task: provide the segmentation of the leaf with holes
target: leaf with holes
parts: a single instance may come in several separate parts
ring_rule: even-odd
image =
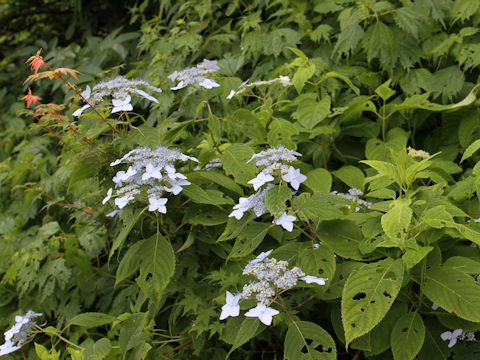
[[[140,265],[140,274],[135,280],[144,293],[154,302],[159,300],[162,295],[164,289],[167,285],[174,272],[175,266],[175,256],[171,244],[160,234],[156,234],[145,240],[143,240],[139,252],[142,258]]]
[[[358,247],[359,244],[363,239],[362,233],[358,225],[351,221],[347,220],[335,220],[331,221],[323,221],[319,224],[317,232],[317,238],[337,254],[345,258],[355,259],[357,260],[362,259],[362,254]]]
[[[424,294],[432,301],[447,311],[455,314],[463,319],[475,322],[480,322],[480,308],[478,305],[480,302],[480,287],[476,285],[475,279],[456,268],[444,266],[438,266],[427,271],[425,277]]]
[[[237,238],[228,258],[236,258],[243,257],[252,253],[260,244],[263,240],[272,225],[263,223],[253,222],[246,225],[240,233]]]
[[[370,331],[382,320],[392,305],[400,289],[402,283],[404,270],[402,259],[386,259],[375,263],[366,264],[356,271],[351,273],[346,282],[343,290],[341,306],[342,310],[342,320],[345,331],[347,347],[353,340]]]
[[[285,350],[284,355],[284,360],[297,360],[304,359],[327,360],[333,360],[337,359],[336,347],[333,338],[321,327],[313,323],[305,321],[299,321],[289,326],[285,339],[284,346]]]
[[[322,291],[326,291],[334,276],[336,267],[334,252],[322,244],[318,249],[313,249],[310,247],[305,249],[301,249],[298,254],[298,265],[307,275],[311,275],[328,279],[325,286],[314,287]]]
[[[419,314],[415,312],[411,312],[401,317],[396,323],[391,333],[391,346],[393,355],[395,360],[412,360],[420,351],[423,345],[425,336],[425,328],[422,319]]]

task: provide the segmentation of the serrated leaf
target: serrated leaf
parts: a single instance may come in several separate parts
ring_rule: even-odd
[[[429,86],[429,90],[438,95],[442,95],[446,99],[450,100],[460,92],[463,86],[464,82],[464,73],[456,66],[454,65],[449,67],[442,69],[434,73],[431,78]]]
[[[270,146],[274,146],[283,145],[291,149],[296,148],[296,144],[292,141],[291,137],[299,133],[297,128],[290,122],[286,120],[277,118],[271,122],[269,126],[269,130],[267,138]]]
[[[292,198],[292,191],[286,186],[276,185],[268,190],[265,196],[265,203],[268,209],[273,216],[277,218],[284,213],[287,205],[286,202]]]
[[[331,102],[329,96],[325,96],[318,102],[313,99],[307,98],[300,101],[297,108],[298,118],[299,123],[307,129],[312,129],[327,117],[330,112]]]
[[[227,355],[227,359],[231,353],[236,349],[244,344],[249,340],[256,335],[258,327],[261,325],[258,319],[246,317],[242,322],[241,326],[236,333],[236,336],[231,349],[230,350]]]
[[[84,348],[84,360],[101,360],[105,358],[110,352],[112,348],[110,340],[107,338],[101,338],[95,342],[88,345]]]
[[[109,257],[109,261],[112,256],[116,250],[121,248],[131,230],[132,230],[134,226],[140,218],[142,214],[146,211],[147,207],[143,209],[137,209],[134,213],[129,209],[124,210],[125,215],[121,216],[124,218],[124,226],[119,234],[115,239],[110,250]]]
[[[302,249],[298,252],[298,266],[303,270],[305,274],[325,278],[329,279],[328,280],[325,286],[321,286],[321,291],[325,291],[330,283],[332,282],[336,267],[336,260],[333,251],[326,246],[320,246],[316,249],[312,249],[311,247]]]
[[[313,64],[306,67],[299,68],[295,73],[292,79],[292,82],[296,89],[299,94],[300,94],[307,80],[308,80],[312,77],[315,72],[315,64],[314,66]]]
[[[479,149],[480,149],[480,139],[478,139],[468,146],[463,155],[460,162],[462,162],[470,157]]]
[[[393,329],[391,335],[391,346],[393,355],[395,360],[412,360],[420,351],[423,345],[425,336],[425,328],[421,316],[416,312],[412,312],[403,316],[398,320]]]
[[[390,88],[391,78],[384,83],[375,89],[375,93],[381,97],[384,102],[388,100],[389,98],[395,94],[395,92],[394,90]]]
[[[307,359],[324,360],[337,360],[337,355],[335,342],[328,332],[327,332],[317,324],[305,321],[298,321],[293,324],[290,324],[285,338],[284,347],[284,359],[293,360]]]
[[[363,240],[363,237],[360,228],[354,222],[347,220],[335,220],[331,221],[323,221],[318,225],[317,236],[319,240],[331,249],[337,254],[345,258],[358,259],[362,259],[362,254],[358,247],[359,243]]]
[[[350,165],[346,165],[337,170],[331,172],[333,175],[338,178],[344,183],[353,188],[356,188],[362,190],[364,189],[364,181],[365,177],[362,171],[358,168],[354,166]]]
[[[232,199],[223,197],[223,193],[219,191],[215,190],[204,190],[199,186],[193,183],[185,187],[184,186],[182,193],[195,203],[204,204],[208,204],[217,206],[225,204],[234,204]]]
[[[306,174],[307,178],[303,184],[309,188],[315,193],[323,193],[328,194],[330,191],[332,183],[332,177],[328,170],[322,168],[318,168],[310,171]]]
[[[384,317],[392,305],[400,289],[402,283],[404,270],[402,260],[387,259],[374,263],[366,264],[350,275],[345,284],[343,291],[341,307],[342,309],[342,322],[345,330],[346,342],[346,347],[355,339],[367,333],[377,325]]]
[[[250,159],[254,153],[252,149],[248,146],[243,144],[234,144],[225,149],[221,156],[223,167],[227,175],[232,175],[237,183],[240,184],[246,185],[248,181],[255,177],[256,166],[253,162],[247,163]]]
[[[410,206],[410,201],[404,198],[392,201],[392,207],[387,213],[382,216],[381,221],[382,227],[386,234],[388,236],[392,239],[403,238],[405,232],[410,224],[412,217],[413,212]]]
[[[174,272],[175,266],[175,256],[171,244],[160,234],[156,234],[145,240],[141,240],[142,244],[139,250],[139,254],[143,257],[140,266],[140,274],[135,280],[144,293],[153,301],[159,301],[164,289],[168,284]]]
[[[111,323],[117,318],[111,315],[102,313],[94,312],[86,312],[88,313],[83,313],[76,316],[71,319],[68,323],[70,325],[75,325],[82,326],[88,328],[96,327]]]
[[[256,222],[252,222],[247,224],[242,230],[238,236],[228,258],[238,258],[246,256],[252,253],[260,244],[268,232],[269,228],[273,225],[262,223]]]
[[[447,311],[455,314],[463,319],[476,322],[480,322],[480,308],[477,306],[480,301],[480,287],[477,286],[474,278],[455,268],[444,266],[439,266],[428,270],[425,274],[424,294],[432,301]]]
[[[423,217],[423,221],[430,226],[436,228],[440,229],[446,227],[446,222],[454,222],[452,217],[444,205],[438,205],[426,211]]]
[[[350,52],[352,52],[357,46],[364,35],[364,32],[361,26],[357,24],[354,24],[349,26],[342,30],[338,37],[336,44],[333,50],[333,53],[337,53],[337,59],[344,54],[348,56]]]
[[[389,70],[393,68],[397,60],[398,56],[395,46],[395,36],[393,30],[382,22],[378,20],[374,25],[370,26],[365,33],[362,42],[363,47],[367,53],[368,62],[371,62],[373,58],[378,58],[384,69]],[[379,94],[382,98],[384,97]]]

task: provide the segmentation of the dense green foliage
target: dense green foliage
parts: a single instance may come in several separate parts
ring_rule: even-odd
[[[247,1],[237,0],[141,1],[130,7],[119,8],[116,1],[82,1],[52,2],[0,1],[0,38],[1,63],[0,116],[0,329],[10,329],[16,315],[31,309],[44,314],[37,322],[42,328],[29,345],[4,357],[36,359],[337,359],[474,359],[480,352],[480,343],[462,338],[451,349],[439,334],[461,328],[466,333],[480,331],[480,223],[473,221],[480,218],[480,101],[476,99],[480,81],[480,0],[309,0]],[[218,157],[222,167],[198,170],[192,161],[178,167],[191,183],[177,195],[168,194],[167,214],[145,211],[149,201],[129,203],[117,217],[106,217],[115,208],[112,201],[101,204],[117,170],[109,164],[140,145],[154,149],[163,145],[199,159],[201,167]],[[243,313],[256,302],[241,302],[241,316],[219,321],[226,291],[235,292],[251,279],[241,273],[248,261],[273,248],[271,256],[302,268],[306,274],[329,278],[324,286],[299,284],[277,298],[272,307],[280,311],[269,327]],[[255,218],[250,210],[239,220],[229,215],[239,198],[255,194],[249,181],[259,173],[253,162],[247,162],[253,154],[281,144],[302,154],[295,167],[308,177],[293,196],[285,182],[275,183],[265,198],[269,214]],[[76,118],[71,114],[84,104],[78,93],[118,74],[145,80],[164,91],[154,95],[158,104],[133,96],[134,111],[115,113],[104,103]],[[211,77],[221,85],[212,89],[190,86],[173,92],[170,74],[205,60],[217,60],[220,70]],[[21,88],[30,71],[25,61],[38,50],[51,68],[67,68],[61,75],[77,88],[75,92],[53,72],[51,78],[40,78],[50,70],[43,67]],[[269,80],[289,75],[293,86],[261,85],[227,99],[245,81]],[[350,187],[360,189],[371,205],[361,205],[330,192],[346,193]],[[291,232],[271,223],[286,211],[297,218]],[[28,89],[43,99],[27,108],[20,99]],[[81,72],[76,80],[69,68]],[[32,11],[20,17],[29,3]]]

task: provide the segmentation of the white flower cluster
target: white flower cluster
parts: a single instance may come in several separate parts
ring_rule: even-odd
[[[258,81],[250,83],[248,83],[248,80],[244,82],[240,85],[236,91],[235,90],[231,90],[229,94],[226,98],[230,100],[232,98],[237,95],[239,95],[254,87],[266,85],[276,84],[280,84],[285,87],[291,85],[293,85],[292,84],[289,77],[287,76],[281,76],[277,78],[276,78],[266,81]]]
[[[445,341],[449,340],[448,348],[449,347],[450,348],[454,346],[457,342],[457,339],[464,341],[476,341],[475,334],[474,332],[464,332],[463,329],[454,329],[456,330],[443,332],[440,336],[443,341]]]
[[[366,206],[368,209],[372,204],[373,203],[367,201],[360,198],[360,196],[364,195],[364,194],[361,190],[354,188],[350,188],[347,193],[339,193],[338,191],[334,191],[330,192],[330,195],[333,195],[342,197],[359,205],[355,207],[355,212],[361,211],[359,206]],[[351,208],[351,205],[347,205],[348,208]]]
[[[217,60],[212,60],[212,61],[204,59],[202,62],[191,68],[186,68],[180,71],[175,71],[167,77],[172,81],[178,81],[177,86],[170,88],[173,90],[178,90],[183,88],[189,85],[197,84],[207,89],[220,86],[217,82],[205,76],[215,72],[220,69],[217,64]]]
[[[211,170],[217,168],[221,168],[223,165],[222,160],[221,162],[220,158],[216,157],[203,166],[204,167],[197,166],[194,170],[198,171],[201,170]]]
[[[122,76],[118,76],[113,79],[101,82],[97,84],[93,87],[93,91],[87,84],[86,90],[81,93],[82,97],[86,99],[89,103],[75,111],[72,115],[75,116],[79,116],[88,108],[102,101],[107,96],[112,96],[112,105],[113,103],[112,113],[123,111],[129,111],[133,110],[131,103],[131,94],[139,95],[151,101],[158,103],[158,100],[140,88],[144,88],[159,93],[163,92],[160,88],[154,87],[144,80],[134,79],[129,80]]]
[[[107,196],[103,201],[104,205],[113,195],[115,198],[115,205],[120,209],[143,194],[147,195],[149,203],[148,211],[158,211],[162,213],[166,213],[166,204],[169,199],[161,197],[166,191],[175,195],[179,194],[183,190],[182,186],[190,184],[185,175],[177,172],[174,166],[174,162],[178,160],[184,161],[191,160],[198,162],[196,158],[185,155],[179,151],[160,146],[156,150],[151,150],[145,147],[139,147],[131,151],[119,159],[111,163],[111,167],[124,163],[131,164],[126,171],[118,171],[112,180],[115,184],[115,195],[112,188],[107,191]],[[113,216],[120,211],[116,210],[108,216]]]
[[[34,324],[33,319],[42,315],[42,314],[33,312],[31,309],[25,315],[21,316],[15,316],[15,325],[10,329],[4,333],[5,341],[4,345],[0,345],[0,356],[13,352],[21,348],[31,337],[31,329]]]
[[[423,150],[417,150],[411,147],[409,147],[407,148],[408,152],[408,155],[413,158],[417,158],[416,157],[423,159],[426,159],[431,156],[430,155],[429,153]]]
[[[258,317],[267,327],[271,324],[273,316],[280,312],[267,306],[273,301],[277,293],[285,291],[296,285],[298,280],[303,280],[308,284],[315,283],[321,285],[325,285],[326,278],[319,278],[309,275],[305,276],[304,272],[298,266],[288,270],[288,262],[283,260],[277,260],[273,258],[268,258],[272,250],[260,254],[246,265],[243,271],[243,275],[252,275],[259,281],[253,281],[243,287],[242,292],[234,295],[227,291],[226,294],[226,303],[221,310],[220,321],[230,316],[234,317],[239,315],[240,311],[239,301],[242,299],[249,299],[254,295],[257,301],[257,306],[244,313],[246,317]]]
[[[258,192],[251,196],[246,198],[241,197],[238,204],[233,207],[234,211],[229,214],[229,217],[234,217],[239,220],[247,210],[253,209],[257,217],[265,214],[268,210],[265,204],[265,196],[267,192],[274,184],[268,184],[264,189],[258,190],[264,185],[275,180],[273,175],[277,175],[284,181],[288,183],[295,191],[299,189],[300,184],[307,179],[299,170],[290,165],[284,164],[296,161],[301,154],[295,151],[287,149],[282,144],[277,147],[268,149],[253,155],[249,162],[255,160],[256,167],[263,167],[259,174],[248,182]],[[293,227],[293,221],[297,219],[294,215],[289,215],[285,212],[278,218],[273,220],[273,223],[281,226],[288,231],[292,231]]]

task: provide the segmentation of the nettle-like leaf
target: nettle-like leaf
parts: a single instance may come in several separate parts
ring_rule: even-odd
[[[290,325],[285,337],[284,348],[284,360],[308,359],[323,360],[332,360],[337,359],[336,347],[333,338],[323,329],[318,325],[314,323],[305,321],[299,321]]]
[[[404,269],[402,260],[385,259],[374,263],[367,264],[355,271],[348,277],[343,290],[341,306],[342,308],[342,322],[345,330],[346,342],[347,347],[353,340],[370,331],[380,322],[389,310],[398,294],[402,284]]]
[[[425,274],[424,294],[433,302],[437,304],[442,308],[449,312],[453,313],[463,319],[476,322],[480,322],[480,308],[476,305],[480,300],[480,288],[476,284],[475,279],[454,267],[440,266],[428,270]]]
[[[287,205],[286,202],[292,198],[292,192],[287,186],[283,185],[276,185],[268,190],[265,196],[265,203],[268,209],[273,216],[277,218],[283,213],[284,213]]]
[[[401,317],[396,323],[391,333],[391,346],[393,355],[395,360],[410,360],[414,359],[421,349],[425,338],[425,327],[421,317],[417,312],[411,312]]]

